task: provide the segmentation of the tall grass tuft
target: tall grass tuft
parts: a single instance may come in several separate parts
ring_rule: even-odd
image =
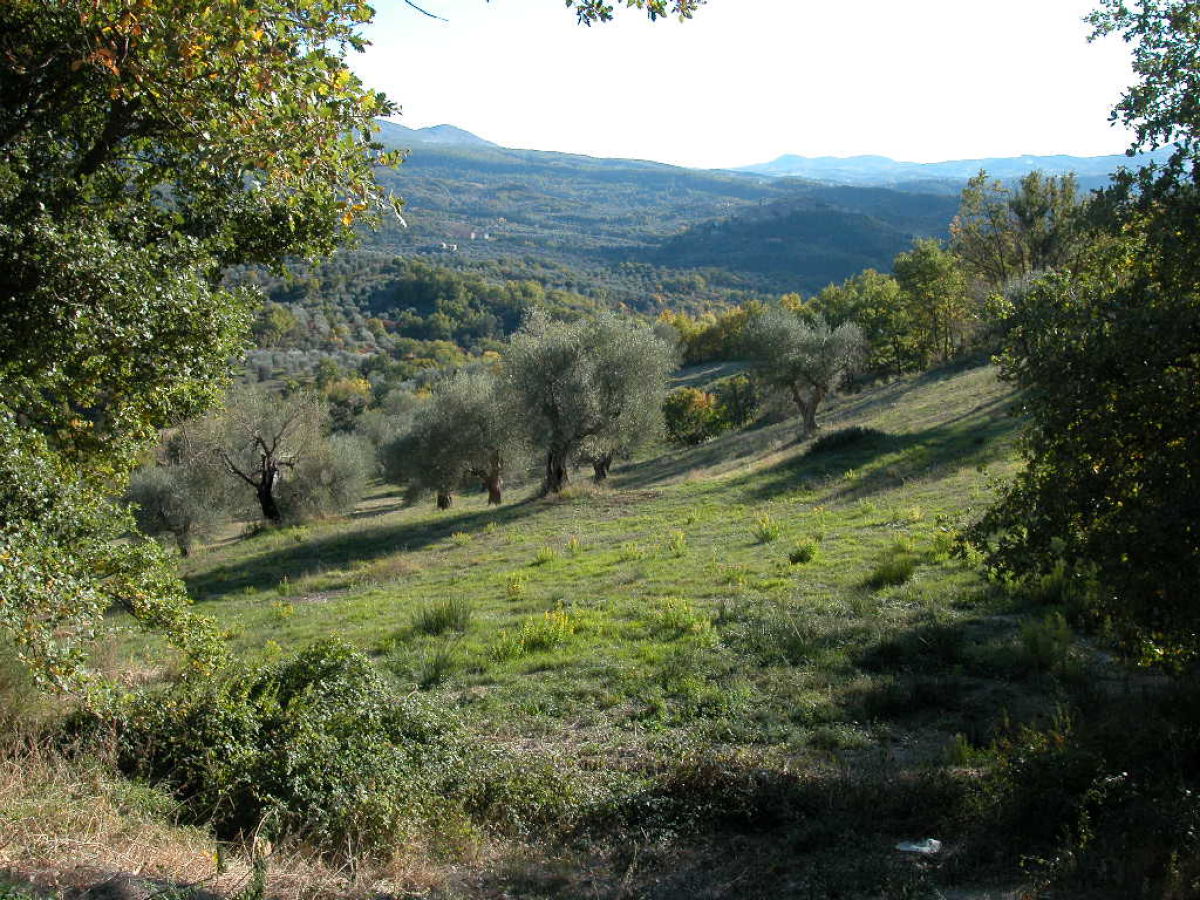
[[[469,625],[473,612],[470,602],[463,598],[449,598],[444,600],[432,602],[423,606],[413,615],[413,628],[420,633],[434,636],[450,631],[465,632]]]

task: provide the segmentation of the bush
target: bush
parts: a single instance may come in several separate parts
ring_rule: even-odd
[[[905,584],[914,573],[917,560],[908,545],[898,542],[885,554],[865,580],[865,586],[873,590]]]
[[[671,392],[663,403],[663,413],[668,436],[674,443],[688,446],[703,443],[727,428],[728,424],[716,395],[691,387],[683,387]]]
[[[855,448],[884,440],[888,437],[887,433],[872,428],[860,426],[852,426],[831,432],[815,439],[810,446],[807,452],[810,456]]]
[[[768,514],[765,513],[757,517],[752,532],[755,539],[758,543],[769,543],[778,539],[781,533],[781,529],[778,523]]]
[[[818,542],[812,538],[806,538],[795,543],[788,555],[789,562],[794,565],[804,564],[810,562],[816,558],[818,552],[819,546]]]
[[[322,642],[281,663],[257,669],[235,670],[213,684],[180,683],[166,690],[144,693],[123,705],[116,717],[120,766],[126,774],[168,786],[180,800],[187,818],[210,824],[219,838],[227,840],[261,833],[273,839],[296,837],[327,853],[381,850],[439,810],[445,786],[462,769],[460,746],[450,719],[416,696],[398,699],[364,655],[338,642]]]

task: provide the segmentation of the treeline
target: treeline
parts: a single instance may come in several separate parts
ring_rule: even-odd
[[[809,320],[820,319],[833,326],[852,321],[861,328],[868,344],[864,372],[879,377],[918,371],[968,353],[994,348],[1009,305],[1005,298],[1034,273],[1070,266],[1088,243],[1088,234],[1097,228],[1096,214],[1079,194],[1074,176],[1048,177],[1034,171],[1012,188],[981,173],[964,188],[960,208],[952,223],[950,242],[922,238],[894,258],[891,275],[868,269],[840,283],[830,285],[810,297],[788,294],[781,302]],[[746,356],[745,329],[764,304],[756,301],[698,316],[668,310],[659,318],[677,331],[686,364],[740,359]]]

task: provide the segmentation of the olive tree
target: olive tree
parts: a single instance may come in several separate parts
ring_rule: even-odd
[[[801,437],[808,437],[818,429],[816,414],[820,405],[862,361],[866,346],[862,332],[856,324],[848,322],[831,329],[820,316],[808,322],[795,311],[779,306],[770,306],[762,310],[747,326],[747,340],[758,374],[766,384],[788,393],[801,415],[802,426]]]
[[[329,412],[319,397],[302,393],[285,397],[257,386],[232,391],[225,407],[196,426],[191,442],[190,464],[197,467],[215,467],[225,473],[233,511],[252,510],[272,525],[349,511],[361,497],[371,470],[366,442],[354,435],[329,434]],[[228,487],[229,482],[243,486],[239,492]]]
[[[510,339],[501,376],[514,408],[517,423],[533,446],[545,453],[543,493],[557,493],[568,483],[568,466],[583,452],[592,463],[598,477],[605,477],[616,453],[632,451],[641,441],[661,431],[661,404],[666,391],[666,379],[673,366],[674,351],[648,328],[609,315],[570,323],[553,322],[535,314]]]
[[[222,501],[222,485],[214,483],[209,467],[191,466],[178,461],[141,467],[133,473],[127,495],[134,508],[134,516],[139,529],[148,536],[172,535],[181,556],[188,557],[195,542],[208,536],[225,515],[225,505]]]
[[[429,398],[416,412],[408,430],[384,446],[382,453],[384,470],[390,479],[407,483],[414,494],[428,491],[434,492],[438,509],[451,507],[453,492],[473,478],[487,490],[489,505],[499,505],[503,498],[503,476],[521,449],[521,436],[513,425],[497,377],[489,371],[460,371],[436,383]]]

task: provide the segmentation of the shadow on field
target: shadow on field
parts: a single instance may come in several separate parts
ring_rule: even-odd
[[[752,499],[767,499],[814,483],[838,482],[829,493],[829,499],[858,499],[925,477],[943,466],[952,465],[956,468],[985,465],[1005,457],[1007,450],[1001,438],[1015,431],[1017,421],[1008,414],[1009,398],[997,398],[932,428],[899,434],[869,431],[838,446],[822,449],[819,437],[806,452],[769,468],[745,476],[741,481]],[[821,437],[836,439],[837,430],[827,431]]]
[[[244,590],[264,590],[275,586],[285,577],[292,580],[325,570],[344,568],[357,563],[370,562],[395,553],[420,549],[448,538],[456,532],[470,532],[481,529],[489,523],[505,526],[534,513],[541,501],[531,498],[493,508],[459,512],[449,510],[432,520],[360,527],[323,536],[298,538],[292,543],[281,543],[280,535],[269,532],[246,540],[253,541],[273,541],[279,545],[248,559],[243,558],[185,579],[190,594],[197,602]]]
[[[746,460],[782,446],[796,435],[794,423],[785,422],[723,435],[702,445],[669,450],[653,458],[632,464],[614,473],[614,481],[621,489],[639,489],[686,476],[692,472],[703,472],[720,466],[731,467],[741,460]]]

